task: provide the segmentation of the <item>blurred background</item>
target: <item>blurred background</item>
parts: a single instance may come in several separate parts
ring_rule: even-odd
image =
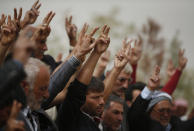
[[[183,73],[174,96],[176,98],[181,97],[187,99],[189,102],[190,107],[194,107],[193,98],[194,100],[194,59],[193,61],[194,53],[194,0],[39,0],[42,4],[40,11],[40,15],[35,25],[39,25],[49,11],[53,11],[57,14],[53,19],[50,25],[52,30],[47,42],[49,48],[48,53],[55,57],[62,52],[65,59],[69,51],[69,43],[65,28],[65,17],[72,15],[73,17],[73,21],[77,26],[79,31],[86,21],[91,27],[107,24],[111,27],[110,38],[111,36],[111,44],[109,49],[111,52],[111,58],[113,58],[117,50],[121,47],[124,37],[136,38],[137,34],[141,34],[143,41],[143,53],[138,68],[137,80],[146,81],[148,76],[156,63],[162,67],[162,80],[161,85],[165,84],[167,80],[166,75],[166,69],[169,58],[173,58],[173,63],[177,66],[178,54],[179,48],[184,48],[186,51],[185,55],[188,59],[187,66]],[[35,0],[0,0],[0,14],[4,13],[13,15],[13,8],[23,8],[23,13],[30,9]]]

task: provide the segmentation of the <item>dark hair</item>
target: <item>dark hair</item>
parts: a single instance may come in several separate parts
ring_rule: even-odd
[[[14,86],[16,87],[12,88],[7,89],[7,90],[4,94],[0,96],[1,101],[0,102],[0,109],[3,109],[5,107],[11,106],[14,100],[15,100],[21,103],[24,108],[26,105],[26,98],[25,94],[23,90],[20,86]]]
[[[92,78],[89,85],[88,86],[87,94],[89,92],[98,92],[99,93],[104,91],[104,84],[99,78],[93,77]]]
[[[133,93],[134,90],[138,90],[142,91],[146,85],[145,83],[141,82],[137,82],[134,84],[129,85],[128,89],[125,91],[125,100],[128,101],[132,101],[133,97],[132,93]]]
[[[124,100],[119,97],[115,95],[110,95],[108,99],[105,104],[104,109],[108,109],[110,107],[110,103],[112,102],[121,103],[119,104],[124,105]]]

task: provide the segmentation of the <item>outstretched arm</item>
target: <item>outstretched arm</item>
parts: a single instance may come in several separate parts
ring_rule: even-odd
[[[132,52],[130,56],[129,57],[129,62],[131,65],[133,70],[131,75],[132,79],[131,85],[132,84],[136,83],[136,74],[138,63],[141,57],[142,51],[142,39],[140,35],[138,35],[139,39],[140,40],[134,40],[134,44],[132,48]]]
[[[38,0],[32,5],[31,9],[26,12],[23,20],[21,21],[20,26],[22,29],[28,25],[31,24],[35,23],[36,20],[39,15],[40,12],[38,11],[41,6],[41,4],[39,4],[39,0]]]
[[[80,82],[85,84],[87,85],[89,84],[93,74],[93,72],[98,61],[98,60],[103,52],[108,48],[110,42],[110,38],[108,36],[108,32],[109,34],[110,26],[109,28],[106,24],[102,29],[100,36],[98,37],[92,45],[92,46],[96,46],[95,47],[93,51],[88,59],[81,69],[77,77],[77,78]],[[90,35],[94,35],[92,34],[89,35],[90,38]],[[86,39],[87,41],[87,36]],[[89,38],[88,40],[90,40]]]
[[[69,19],[66,17],[65,22],[65,27],[67,34],[69,38],[70,46],[75,47],[77,42],[77,37],[76,39],[77,33],[77,28],[75,24],[72,24],[72,16],[70,16]]]
[[[187,59],[188,58],[184,57],[184,50],[179,50],[179,64],[175,72],[171,77],[167,83],[166,84],[161,90],[171,95],[172,95],[172,94],[176,88],[180,78],[183,70],[185,67],[187,63]]]
[[[118,76],[127,63],[128,61],[128,57],[130,54],[131,47],[130,44],[131,41],[127,43],[125,39],[123,42],[124,43],[123,47],[124,48],[120,50],[115,57],[114,66],[112,70],[108,76],[107,75],[105,80],[104,81],[105,86],[104,97],[104,99],[105,103],[106,101],[111,93],[112,93],[113,85],[114,87],[115,81],[116,81]]]

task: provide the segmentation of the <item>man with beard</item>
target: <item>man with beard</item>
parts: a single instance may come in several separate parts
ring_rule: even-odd
[[[25,66],[25,71],[27,75],[27,78],[22,82],[22,86],[26,95],[27,99],[27,105],[20,113],[18,117],[18,119],[23,120],[25,125],[25,130],[30,131],[51,130],[56,131],[57,129],[56,125],[54,123],[41,108],[41,105],[43,101],[49,97],[48,87],[49,85],[50,74],[49,67],[39,60],[34,58],[29,58],[29,59],[26,65]]]

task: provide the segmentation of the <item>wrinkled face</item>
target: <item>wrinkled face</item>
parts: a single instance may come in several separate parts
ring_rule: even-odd
[[[39,109],[41,105],[42,102],[49,97],[48,87],[49,85],[49,81],[50,75],[48,69],[42,66],[41,68],[40,66],[40,70],[38,74],[37,75],[34,85],[33,94],[34,99],[35,103],[34,101],[35,104],[33,105],[35,109]]]
[[[126,89],[127,89],[129,84],[130,84],[132,80],[131,79],[131,75],[129,73],[125,73],[123,70],[119,75],[116,81],[113,89],[113,93],[118,96],[124,96],[124,93]]]
[[[108,109],[104,110],[102,117],[103,121],[103,122],[106,126],[107,128],[113,130],[111,131],[116,131],[120,128],[122,120],[123,120],[123,105],[119,103],[113,101],[110,103],[110,107]]]
[[[10,113],[11,110],[11,106],[7,106],[7,107],[2,108],[4,109],[0,109],[0,128],[4,125],[5,125],[7,120],[8,120]]]
[[[171,118],[172,110],[172,105],[168,100],[165,100],[158,102],[153,108],[150,115],[152,119],[157,121],[160,122],[161,125],[166,126],[167,126]]]
[[[86,101],[84,105],[82,107],[83,111],[84,111],[90,115],[92,116],[96,116],[101,117],[102,113],[104,109],[104,102],[103,98],[104,92],[99,93],[97,92],[90,92],[90,90],[86,96]]]
[[[36,58],[41,59],[43,58],[44,52],[48,50],[46,42],[46,39],[42,39],[42,40],[37,41],[36,47],[37,46],[35,51],[34,54]]]

